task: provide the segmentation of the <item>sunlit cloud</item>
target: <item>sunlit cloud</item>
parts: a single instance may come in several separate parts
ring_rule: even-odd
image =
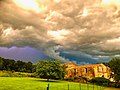
[[[61,45],[65,44],[67,38],[66,37],[70,35],[70,31],[63,29],[64,30],[60,30],[50,31],[52,30],[48,31],[47,35],[48,33],[48,37],[49,35],[52,40],[53,37],[53,40],[57,43],[61,44]]]
[[[16,4],[22,8],[28,10],[32,10],[38,12],[39,12],[39,8],[36,2],[34,1],[36,0],[14,0],[12,1],[16,3],[14,4]]]
[[[87,16],[88,15],[88,11],[85,7],[83,10],[82,16]]]

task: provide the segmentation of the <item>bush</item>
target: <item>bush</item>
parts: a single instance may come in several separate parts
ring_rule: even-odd
[[[91,78],[90,83],[93,83],[99,85],[105,86],[109,86],[110,80],[103,77],[97,77],[92,79]]]
[[[71,78],[66,78],[63,80],[70,81],[74,81],[74,78],[69,77]]]
[[[75,80],[80,78],[78,76],[74,76],[74,80]]]
[[[120,82],[111,82],[109,86],[111,87],[120,88]]]

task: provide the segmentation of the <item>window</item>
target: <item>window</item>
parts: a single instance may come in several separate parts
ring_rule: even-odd
[[[83,69],[86,71],[83,72],[87,73],[88,72],[87,68]]]
[[[99,66],[98,68],[98,72],[102,72],[103,70],[102,66]]]

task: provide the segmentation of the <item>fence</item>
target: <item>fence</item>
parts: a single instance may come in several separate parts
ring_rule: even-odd
[[[90,84],[82,84],[76,83],[78,84],[68,84],[62,85],[54,86],[50,84],[48,84],[46,90],[103,90],[104,88],[104,87],[96,85],[92,84],[94,85]],[[45,90],[45,89],[44,88],[44,90]]]

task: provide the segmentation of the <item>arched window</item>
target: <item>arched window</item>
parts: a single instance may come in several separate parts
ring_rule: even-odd
[[[84,68],[84,72],[87,73],[88,71],[88,69],[86,68]]]
[[[102,66],[99,66],[98,68],[98,72],[103,72],[103,70]]]

